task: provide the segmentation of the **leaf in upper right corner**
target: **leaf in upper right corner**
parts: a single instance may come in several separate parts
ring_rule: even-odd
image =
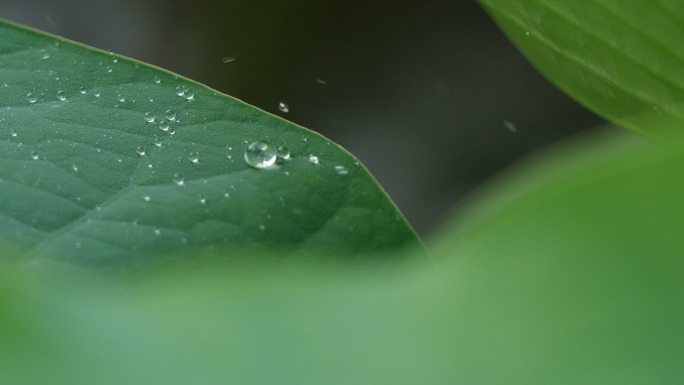
[[[480,0],[508,36],[531,62],[551,81],[585,106],[612,122],[651,138],[658,138],[675,125],[676,132],[684,120],[684,9],[684,2],[672,0],[589,0],[570,1],[559,0]]]

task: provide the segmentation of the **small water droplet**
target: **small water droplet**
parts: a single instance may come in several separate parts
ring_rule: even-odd
[[[188,87],[183,85],[178,85],[180,86],[176,86],[175,91],[176,89],[176,95],[183,97],[184,97],[185,93],[189,91],[189,89]]]
[[[225,64],[233,62],[237,59],[236,58],[232,56],[227,56],[222,58],[222,62]]]
[[[165,132],[168,132],[169,128],[169,123],[167,120],[163,119],[159,122],[159,129]]]
[[[118,101],[122,103],[126,101],[126,98],[121,94],[117,94],[117,97],[116,97]]]
[[[137,147],[136,152],[139,156],[145,156],[146,154],[146,150],[142,147]]]
[[[226,197],[226,199],[230,197],[230,194],[228,192],[224,192],[223,195],[225,199]]]
[[[343,166],[339,165],[334,167],[335,171],[340,175],[346,175],[348,174],[348,170]]]
[[[41,59],[45,60],[46,59],[50,58],[50,53],[46,51],[43,51],[41,55]]]
[[[94,96],[98,98],[101,96],[101,91],[97,90],[94,90],[93,93]]]
[[[57,98],[61,101],[65,101],[67,98],[66,92],[61,90],[57,92]]]
[[[289,105],[284,102],[280,101],[282,102],[279,102],[278,107],[279,110],[284,113],[288,113],[290,111],[289,106]]]
[[[263,141],[257,141],[250,144],[247,148],[244,154],[245,161],[249,166],[260,169],[272,166],[276,162],[277,156],[277,150],[267,142]]]
[[[15,137],[15,139],[18,135],[16,131],[11,131],[10,133],[11,137]]]
[[[260,231],[265,231],[266,228],[265,225],[261,224],[258,226]]]
[[[84,87],[80,87],[79,89],[79,93],[83,95],[87,94],[87,89]]]
[[[114,64],[118,63],[119,59],[118,61],[118,58],[113,58],[112,61]]]
[[[327,81],[323,79],[319,78],[315,80],[317,81],[316,82],[322,85],[326,85],[327,83]]]
[[[277,156],[282,159],[285,160],[289,159],[291,155],[289,148],[286,146],[279,146],[277,149]]]
[[[317,165],[321,162],[320,161],[319,157],[313,154],[309,154],[308,159],[309,162],[315,165]]]
[[[76,164],[72,164],[71,167],[71,168],[74,172],[78,172],[79,169],[77,165]]]
[[[199,198],[199,203],[203,205],[207,203],[207,202],[206,198],[202,197]]]
[[[525,31],[525,35],[529,37],[531,35],[530,31]]]
[[[155,115],[150,112],[146,112],[144,115],[144,120],[149,123],[154,123],[155,119],[156,119]]]
[[[157,84],[160,84],[161,82],[161,80],[158,76],[154,76],[153,78],[153,82]]]
[[[154,235],[156,236],[160,236],[161,234],[161,230],[159,228],[155,228],[153,231]]]
[[[175,174],[173,179],[174,183],[178,186],[184,186],[185,184],[183,177],[179,174]]]
[[[29,103],[33,104],[33,103],[37,102],[38,97],[34,94],[29,92],[26,96]]]
[[[199,154],[196,152],[192,152],[191,154],[190,152],[189,158],[190,162],[194,164],[198,164],[199,162]]]
[[[194,91],[190,90],[189,90],[185,92],[183,96],[186,100],[190,101],[194,99]]]
[[[31,154],[31,158],[34,160],[38,160],[39,158],[39,154],[35,151],[34,150]]]
[[[155,141],[154,144],[155,147],[160,148],[162,147],[163,143],[160,141]]]
[[[143,200],[146,202],[150,202],[151,198],[149,195],[145,195],[144,197],[143,195]]]
[[[176,111],[175,111],[172,109],[167,109],[165,112],[165,116],[168,120],[173,121],[176,119]]]

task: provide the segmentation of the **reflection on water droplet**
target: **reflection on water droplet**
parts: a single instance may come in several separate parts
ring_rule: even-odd
[[[136,153],[140,156],[144,156],[146,155],[146,151],[143,147],[139,147],[136,149]]]
[[[310,154],[308,157],[308,161],[313,164],[317,165],[321,162],[320,161],[319,157],[313,154]]]
[[[285,104],[287,103],[281,101],[280,103],[279,101],[278,108],[279,110],[284,113],[288,113],[290,109],[289,108],[288,104]]]
[[[67,98],[66,92],[61,90],[57,92],[57,98],[61,101],[65,101]]]
[[[156,118],[155,115],[150,112],[146,112],[144,115],[144,120],[149,123],[153,123],[154,122]]]
[[[184,186],[185,184],[183,177],[179,174],[175,174],[173,179],[174,183],[178,186]]]
[[[348,174],[348,170],[343,166],[339,165],[334,167],[335,171],[340,175],[346,175]]]
[[[34,160],[38,160],[39,158],[39,154],[35,151],[34,150],[31,154],[31,158]]]
[[[276,162],[277,156],[277,150],[267,142],[263,141],[257,141],[250,144],[247,148],[244,154],[245,161],[249,166],[260,169],[272,166]]]
[[[37,102],[37,96],[32,93],[29,92],[26,96],[27,96],[27,100],[32,104],[36,102]]]

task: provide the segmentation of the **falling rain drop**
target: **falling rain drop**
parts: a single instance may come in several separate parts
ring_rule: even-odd
[[[289,106],[289,105],[284,102],[280,101],[282,102],[279,102],[278,107],[279,110],[284,113],[288,113],[290,111]]]
[[[244,154],[245,161],[249,166],[260,169],[272,166],[276,162],[277,156],[277,150],[267,142],[263,141],[257,141],[250,144],[247,148]]]

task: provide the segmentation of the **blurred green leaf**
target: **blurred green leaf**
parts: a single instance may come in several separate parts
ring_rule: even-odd
[[[418,238],[380,187],[354,157],[322,136],[186,79],[136,61],[103,52],[5,22],[0,24],[0,239],[19,249],[21,258],[53,255],[83,264],[134,266],[160,257],[202,247],[265,248],[283,254],[355,255],[382,252],[419,244]],[[249,144],[266,140],[273,147],[286,146],[291,152],[291,158],[264,170],[248,167],[243,156]]]
[[[684,65],[684,54],[681,48],[681,40],[684,33],[684,3],[672,0],[581,0],[575,1],[553,0],[480,0],[503,30],[538,69],[550,80],[585,106],[613,122],[647,136],[655,138],[662,136],[665,131],[679,131],[684,120],[684,73],[680,70]]]
[[[414,265],[397,267],[390,263],[352,263],[342,260],[326,266],[305,261],[300,265],[269,258],[246,258],[243,264],[215,265],[198,269],[187,265],[119,280],[92,279],[92,274],[29,276],[2,268],[0,295],[0,337],[11,336],[12,345],[0,344],[0,371],[11,384],[68,384],[79,382],[106,384],[155,383],[320,384],[460,384],[469,385],[522,384],[672,384],[684,381],[681,370],[684,345],[684,312],[679,308],[684,290],[681,231],[684,226],[684,181],[673,177],[684,165],[684,151],[657,149],[635,138],[620,140],[611,135],[550,150],[487,187],[466,213],[448,227],[434,245],[441,259],[437,268]]]

